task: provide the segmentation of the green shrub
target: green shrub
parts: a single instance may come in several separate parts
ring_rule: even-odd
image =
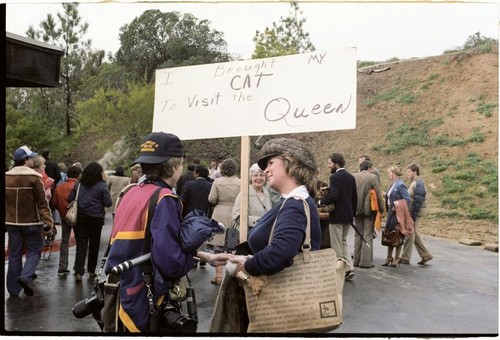
[[[495,103],[480,103],[476,109],[477,112],[483,115],[488,118],[492,116],[494,109],[499,105]]]
[[[494,51],[494,47],[498,46],[498,40],[491,38],[482,36],[480,32],[477,32],[469,37],[462,47],[463,50],[468,50],[473,53],[479,54],[486,53],[490,53]]]

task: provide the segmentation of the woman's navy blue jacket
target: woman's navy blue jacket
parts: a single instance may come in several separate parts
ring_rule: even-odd
[[[112,199],[108,188],[105,181],[100,181],[90,187],[88,187],[78,182],[73,188],[69,197],[69,202],[74,200],[79,185],[80,187],[78,201],[78,212],[91,217],[104,218],[105,216],[105,207],[110,207],[112,204]]]
[[[393,186],[392,193],[391,191],[390,197],[387,197],[386,202],[386,210],[388,214],[386,224],[386,228],[390,229],[389,224],[391,221],[391,215],[396,212],[393,211],[394,206],[394,202],[401,199],[405,199],[409,207],[410,201],[410,196],[407,188],[404,183],[402,179],[397,179],[392,186]],[[387,192],[389,194],[390,187]]]
[[[253,228],[249,236],[248,243],[254,255],[254,256],[245,262],[245,270],[250,274],[255,276],[262,275],[272,275],[292,265],[294,256],[300,251],[305,238],[306,222],[306,218],[303,201],[291,197],[285,201],[284,207],[280,210],[281,202],[274,207],[264,215],[261,218]],[[314,200],[309,196],[306,200],[310,208],[311,226],[311,250],[320,250],[321,230],[318,212]],[[269,235],[276,217],[277,221],[273,234],[272,242],[269,244]]]

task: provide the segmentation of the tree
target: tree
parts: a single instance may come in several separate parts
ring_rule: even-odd
[[[28,37],[64,47],[64,54],[61,62],[62,94],[62,98],[59,100],[63,102],[65,122],[66,135],[71,135],[71,120],[74,110],[74,104],[75,100],[74,96],[77,92],[82,78],[85,73],[91,71],[95,71],[100,65],[104,57],[104,51],[91,51],[91,40],[85,40],[84,37],[87,34],[88,24],[82,22],[78,10],[78,3],[63,3],[63,12],[57,14],[57,20],[50,14],[48,14],[46,20],[40,23],[40,30],[35,30],[31,25],[27,32]],[[42,90],[47,93],[52,90]]]
[[[133,71],[136,76],[136,80],[144,80],[149,83],[153,80],[156,68],[170,67],[229,61],[230,57],[227,51],[227,44],[223,38],[223,33],[210,29],[210,20],[199,20],[191,14],[181,14],[177,12],[170,12],[164,13],[158,10],[148,10],[128,24],[120,28],[120,38],[121,45],[116,54],[117,63]]]
[[[119,90],[126,93],[128,88],[128,83],[133,78],[129,71],[124,67],[115,63],[103,63],[95,73],[89,73],[82,79],[82,83],[80,87],[79,100],[84,101],[91,98],[101,89],[107,90],[114,89]]]
[[[256,44],[252,59],[287,55],[300,53],[311,52],[316,49],[310,40],[309,33],[304,32],[303,26],[307,19],[298,17],[303,13],[299,9],[297,2],[291,2],[291,11],[288,17],[281,17],[279,24],[274,23],[272,28],[266,27],[263,32],[257,31],[253,40]]]

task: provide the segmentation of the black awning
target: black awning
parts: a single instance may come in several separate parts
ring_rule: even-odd
[[[6,32],[6,87],[57,87],[62,85],[59,80],[60,76],[61,57],[64,53],[63,49],[57,46],[38,41],[15,34]]]

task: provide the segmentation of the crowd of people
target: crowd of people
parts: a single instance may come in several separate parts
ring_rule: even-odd
[[[346,170],[344,156],[334,151],[326,162],[331,174],[323,196],[317,196],[319,170],[313,153],[297,140],[286,138],[271,139],[262,147],[260,158],[249,169],[248,187],[248,255],[235,255],[226,251],[224,234],[215,234],[194,252],[184,250],[179,238],[183,218],[196,210],[228,227],[239,224],[241,180],[237,164],[231,157],[219,163],[213,159],[207,168],[197,159],[192,159],[184,172],[185,152],[178,136],[157,131],[144,138],[139,156],[128,170],[120,166],[109,177],[98,162],[92,162],[83,167],[78,163],[68,166],[51,161],[49,150],[40,155],[23,145],[13,153],[14,166],[6,172],[6,227],[8,234],[9,260],[6,285],[10,296],[18,296],[22,289],[27,296],[33,296],[35,272],[41,255],[44,238],[55,234],[56,224],[61,224],[61,246],[58,275],[70,275],[68,259],[69,241],[73,229],[76,242],[76,254],[73,269],[76,282],[81,282],[86,273],[89,278],[96,278],[99,248],[106,213],[112,213],[113,219],[106,273],[115,265],[150,251],[154,283],[143,285],[142,267],[138,266],[128,275],[122,277],[120,321],[124,331],[148,331],[152,309],[146,296],[153,296],[155,309],[164,307],[170,286],[199,264],[201,268],[208,263],[215,267],[215,277],[210,281],[215,285],[221,285],[225,265],[233,263],[231,275],[243,277],[275,274],[292,264],[293,258],[300,250],[305,237],[306,217],[304,203],[309,206],[312,251],[330,246],[346,264],[345,280],[353,280],[356,268],[373,268],[373,242],[379,231],[396,235],[387,246],[387,258],[383,266],[398,267],[401,263],[409,265],[414,245],[421,259],[420,266],[433,259],[418,232],[418,220],[425,205],[426,189],[417,164],[409,164],[406,169],[409,185],[404,184],[401,167],[393,164],[386,170],[390,185],[385,192],[381,188],[380,173],[366,154],[359,157],[359,169],[351,173]],[[76,225],[72,228],[65,220],[69,203],[76,199],[78,210]],[[321,225],[320,210],[327,206],[327,226],[326,230]],[[354,228],[354,247],[352,255],[347,241],[350,228]],[[158,195],[153,216],[148,216],[150,201]],[[321,235],[326,231],[328,235],[326,244]],[[26,253],[24,265],[22,259],[24,248]]]

